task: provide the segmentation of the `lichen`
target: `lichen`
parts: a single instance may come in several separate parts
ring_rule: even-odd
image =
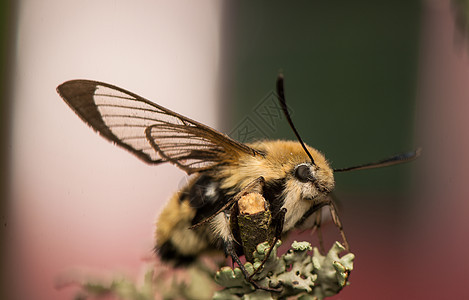
[[[278,292],[257,289],[247,281],[240,269],[223,266],[214,274],[215,266],[207,267],[205,263],[200,262],[189,268],[183,277],[176,276],[175,271],[170,268],[165,268],[160,265],[149,268],[141,284],[137,284],[131,280],[119,276],[110,281],[88,280],[77,282],[81,289],[74,299],[83,300],[89,297],[114,296],[119,299],[138,300],[146,300],[155,299],[155,294],[161,299],[184,299],[189,300],[208,299],[213,296],[214,300],[258,300],[285,299],[289,297],[296,297],[300,300],[319,300],[336,294],[349,283],[348,278],[353,268],[354,255],[349,253],[340,257],[339,254],[345,250],[343,246],[337,242],[333,245],[326,255],[322,255],[317,248],[312,248],[309,242],[294,242],[285,254],[278,256],[276,251],[281,244],[279,240],[272,250],[264,265],[260,267],[269,250],[269,246],[266,242],[258,245],[253,253],[253,263],[247,262],[244,266],[249,274],[253,274],[257,268],[261,269],[252,277],[259,286],[278,289]],[[224,288],[214,293],[217,284]]]
[[[230,299],[257,299],[261,300],[274,299],[283,299],[287,297],[296,296],[301,300],[316,299],[322,299],[337,294],[342,288],[348,284],[348,277],[353,268],[354,256],[351,252],[339,258],[339,254],[345,250],[341,244],[336,242],[324,257],[317,248],[313,249],[309,242],[294,242],[286,253],[280,257],[277,256],[277,250],[281,243],[280,240],[274,247],[271,254],[260,271],[253,276],[257,284],[265,288],[279,289],[279,292],[268,291],[260,289],[254,289],[252,285],[248,283],[239,268],[222,267],[215,275],[215,281],[225,289],[215,293],[213,300]],[[260,266],[269,249],[268,243],[261,243],[253,254],[255,263],[246,263],[245,266],[249,274],[253,274],[254,270]],[[307,252],[313,250],[312,256]]]

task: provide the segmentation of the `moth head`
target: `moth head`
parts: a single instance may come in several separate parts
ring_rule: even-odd
[[[287,182],[287,189],[298,194],[298,190],[301,194],[300,197],[304,199],[315,199],[319,196],[328,194],[334,186],[333,170],[330,168],[323,155],[313,148],[306,145],[301,138],[292,121],[286,104],[285,97],[284,82],[283,75],[279,74],[277,81],[277,92],[280,105],[289,124],[296,137],[301,148],[302,153],[298,153],[298,158],[299,162],[295,164],[291,172],[292,173]]]
[[[308,152],[314,159],[314,163],[309,159],[309,155],[307,156],[299,151],[303,149],[297,149],[299,150],[297,159],[293,160],[286,178],[286,190],[298,194],[299,197],[306,200],[317,200],[321,199],[333,190],[335,184],[334,179],[333,172],[325,158],[320,152],[308,146]]]
[[[296,199],[315,200],[321,199],[333,190],[335,184],[333,171],[323,154],[314,148],[307,146],[308,154],[307,154],[300,143],[295,141],[273,140],[269,141],[261,141],[250,144],[250,146],[266,154],[261,158],[255,158],[248,160],[242,165],[243,171],[240,173],[249,174],[253,177],[263,176],[267,182],[283,182],[284,194]],[[314,158],[314,163],[311,161],[310,156]]]
[[[324,196],[331,192],[334,187],[334,179],[332,171],[328,165],[320,167],[309,162],[306,162],[295,165],[289,177],[289,183],[287,180],[287,186],[289,185],[293,188],[301,193],[301,198],[308,200],[312,200],[322,196]]]

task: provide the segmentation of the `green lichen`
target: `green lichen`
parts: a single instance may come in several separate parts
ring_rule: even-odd
[[[221,268],[215,275],[215,281],[225,289],[215,293],[213,299],[217,300],[226,299],[257,299],[261,300],[274,299],[285,299],[292,296],[296,296],[302,300],[315,299],[319,300],[336,294],[348,283],[347,279],[353,268],[354,256],[351,252],[339,258],[339,254],[345,250],[341,244],[336,242],[325,256],[321,255],[316,247],[313,250],[309,242],[294,242],[289,251],[280,257],[277,256],[277,248],[281,245],[280,240],[274,247],[271,254],[260,271],[252,277],[259,286],[281,290],[277,293],[254,288],[247,282],[239,268],[232,269],[228,267]],[[261,243],[253,254],[255,263],[246,263],[245,267],[249,274],[253,274],[254,270],[260,266],[269,249],[268,243]],[[308,254],[312,249],[313,255]]]
[[[94,281],[85,282],[81,286],[81,291],[75,296],[75,300],[83,300],[88,299],[89,296],[97,297],[113,295],[120,299],[143,300],[149,300],[154,299],[155,291],[155,283],[153,280],[153,270],[149,270],[145,275],[142,285],[138,286],[130,280],[122,277],[114,279],[109,283]]]
[[[185,279],[179,278],[168,268],[160,268],[153,266],[146,271],[143,281],[143,283],[139,284],[128,278],[119,276],[110,281],[100,280],[88,280],[82,283],[76,283],[80,286],[80,290],[75,296],[74,300],[102,299],[100,298],[109,299],[134,300],[154,300],[157,295],[157,299],[170,300],[174,299],[189,300],[211,299],[216,287],[213,280],[213,273],[200,264],[197,264],[184,271]]]
[[[146,300],[155,299],[155,294],[161,299],[181,299],[190,300],[209,299],[213,296],[214,300],[255,300],[286,299],[290,297],[296,297],[300,300],[319,300],[336,294],[348,284],[348,277],[353,268],[354,255],[349,253],[340,257],[340,253],[346,249],[337,241],[326,255],[322,255],[317,248],[312,248],[309,242],[294,242],[289,250],[281,256],[277,256],[277,250],[282,242],[278,241],[264,265],[260,267],[269,250],[269,243],[262,243],[258,245],[253,253],[253,263],[247,262],[244,266],[249,274],[253,274],[257,268],[261,269],[252,277],[259,286],[278,289],[279,293],[255,288],[252,284],[247,282],[243,274],[239,268],[222,267],[214,274],[215,266],[208,267],[203,263],[198,263],[187,269],[184,277],[176,277],[173,269],[149,266],[142,283],[138,284],[121,276],[116,277],[110,281],[89,280],[79,283],[81,289],[74,299],[82,300],[94,298],[114,296],[118,299],[133,300]],[[224,288],[214,293],[217,284]]]

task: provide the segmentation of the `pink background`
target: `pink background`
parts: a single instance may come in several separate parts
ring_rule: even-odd
[[[55,290],[56,280],[76,269],[95,274],[114,272],[142,278],[142,260],[151,254],[154,220],[169,196],[184,182],[184,173],[171,166],[149,167],[127,153],[106,142],[82,123],[55,93],[55,87],[67,79],[84,78],[105,81],[123,87],[201,122],[216,127],[219,64],[221,3],[214,1],[169,3],[165,2],[144,1],[137,4],[124,1],[21,1],[14,92],[13,138],[11,148],[11,190],[5,230],[7,268],[3,270],[2,279],[8,286],[10,299],[71,299],[75,289]],[[467,295],[468,245],[469,211],[468,158],[469,66],[466,45],[455,46],[453,21],[448,1],[425,1],[416,109],[416,141],[424,147],[424,155],[414,166],[415,189],[407,198],[417,200],[403,213],[394,213],[391,208],[372,204],[364,207],[344,206],[343,220],[353,251],[357,256],[350,286],[333,299],[462,299]],[[353,197],[382,197],[382,195],[349,195]],[[335,235],[334,228],[325,231]]]
[[[219,29],[220,5],[214,1],[193,2],[139,1],[138,5],[133,1],[22,1],[19,10],[16,71],[15,76],[12,154],[11,194],[6,231],[6,259],[8,266],[2,277],[10,291],[10,299],[70,299],[75,293],[74,288],[57,291],[54,287],[57,279],[75,270],[87,269],[86,273],[120,273],[138,277],[143,271],[141,261],[152,253],[154,222],[163,205],[185,180],[185,173],[170,165],[150,167],[125,151],[107,142],[87,127],[60,98],[54,89],[65,80],[84,78],[108,82],[132,91],[173,110],[215,127],[218,108],[216,100],[220,36]]]

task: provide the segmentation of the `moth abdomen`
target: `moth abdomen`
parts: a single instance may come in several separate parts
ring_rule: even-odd
[[[192,263],[196,260],[198,256],[197,254],[191,255],[184,254],[179,251],[173,244],[170,240],[158,246],[155,246],[155,252],[162,261],[169,262],[175,267],[181,267],[186,266]]]
[[[189,264],[195,260],[199,255],[207,250],[223,250],[223,241],[220,232],[226,232],[225,222],[221,219],[222,214],[211,222],[190,230],[191,226],[201,221],[217,212],[229,199],[224,190],[220,189],[218,181],[208,174],[201,174],[193,177],[185,187],[180,191],[175,193],[160,215],[156,229],[156,242],[155,251],[162,260],[169,262],[176,266],[181,266]]]

